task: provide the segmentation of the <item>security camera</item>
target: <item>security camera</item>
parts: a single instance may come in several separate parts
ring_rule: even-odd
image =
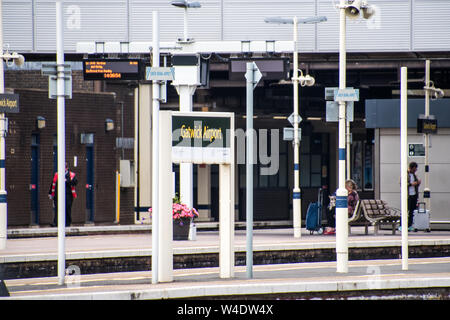
[[[301,76],[299,77],[300,83],[302,87],[307,86],[313,86],[315,83],[315,78],[309,75],[304,75],[306,76]]]
[[[348,18],[350,19],[354,19],[358,18],[360,13],[362,1],[360,0],[348,0],[348,4],[345,9],[345,13]]]

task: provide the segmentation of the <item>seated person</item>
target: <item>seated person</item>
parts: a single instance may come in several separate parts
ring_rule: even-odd
[[[345,182],[345,187],[348,192],[347,200],[348,214],[350,218],[352,216],[359,198],[359,196],[356,190],[357,187],[355,182],[350,179]],[[327,219],[328,225],[325,229],[324,234],[335,234],[335,206],[336,196],[330,196],[330,203],[328,207],[327,214]]]

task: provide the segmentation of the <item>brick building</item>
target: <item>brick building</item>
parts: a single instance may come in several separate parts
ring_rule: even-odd
[[[72,99],[66,99],[65,107],[66,123],[66,160],[77,175],[78,181],[77,190],[78,198],[73,202],[72,213],[73,225],[82,225],[88,223],[113,223],[116,219],[116,173],[119,169],[120,158],[133,159],[133,150],[122,150],[116,147],[116,137],[133,137],[133,122],[134,116],[133,99],[133,90],[123,85],[111,86],[117,92],[99,92],[98,88],[106,85],[83,80],[82,71],[73,71],[73,88]],[[8,194],[8,226],[49,225],[53,220],[53,201],[48,200],[48,192],[57,163],[57,112],[56,99],[48,99],[48,79],[35,70],[10,70],[5,73],[5,87],[8,92],[12,90],[20,96],[20,112],[6,115],[9,121],[8,133],[6,139],[6,187]],[[134,223],[133,203],[134,195],[132,188],[122,188],[120,224]],[[105,131],[105,119],[113,120],[115,128],[111,131]],[[45,127],[40,129],[37,126],[37,117],[45,118]]]

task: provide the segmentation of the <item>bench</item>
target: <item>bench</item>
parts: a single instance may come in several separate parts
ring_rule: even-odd
[[[368,226],[371,225],[371,222],[365,218],[364,214],[361,212],[363,212],[361,202],[361,200],[358,200],[352,215],[348,220],[349,232],[350,235],[351,233],[351,227],[354,226],[365,226],[365,233],[367,236],[368,232]]]
[[[400,210],[388,206],[387,202],[382,200],[366,199],[361,201],[362,212],[364,219],[374,226],[375,230],[375,234],[377,234],[380,226],[383,225],[391,225],[392,229],[392,234],[396,235],[395,234],[397,225],[399,224],[401,218],[401,214]],[[366,228],[366,235],[367,233],[367,226]]]

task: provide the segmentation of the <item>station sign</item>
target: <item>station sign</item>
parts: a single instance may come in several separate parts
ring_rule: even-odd
[[[359,89],[347,88],[345,89],[339,89],[334,91],[334,101],[340,102],[341,101],[359,101]]]
[[[0,94],[0,113],[18,113],[19,111],[19,95],[17,94]]]
[[[146,73],[145,80],[162,81],[173,81],[175,78],[175,68],[167,67],[146,67]]]
[[[172,161],[175,163],[196,163],[201,164],[205,163],[210,164],[222,164],[231,163],[231,139],[232,117],[228,113],[223,113],[223,116],[204,116],[172,113]]]
[[[286,141],[293,141],[294,139],[294,128],[290,127],[284,127],[283,130],[283,140]],[[300,142],[301,140],[301,135],[302,131],[301,128],[298,128],[298,138]]]
[[[83,72],[84,80],[143,80],[142,63],[140,59],[85,59],[83,62]]]

